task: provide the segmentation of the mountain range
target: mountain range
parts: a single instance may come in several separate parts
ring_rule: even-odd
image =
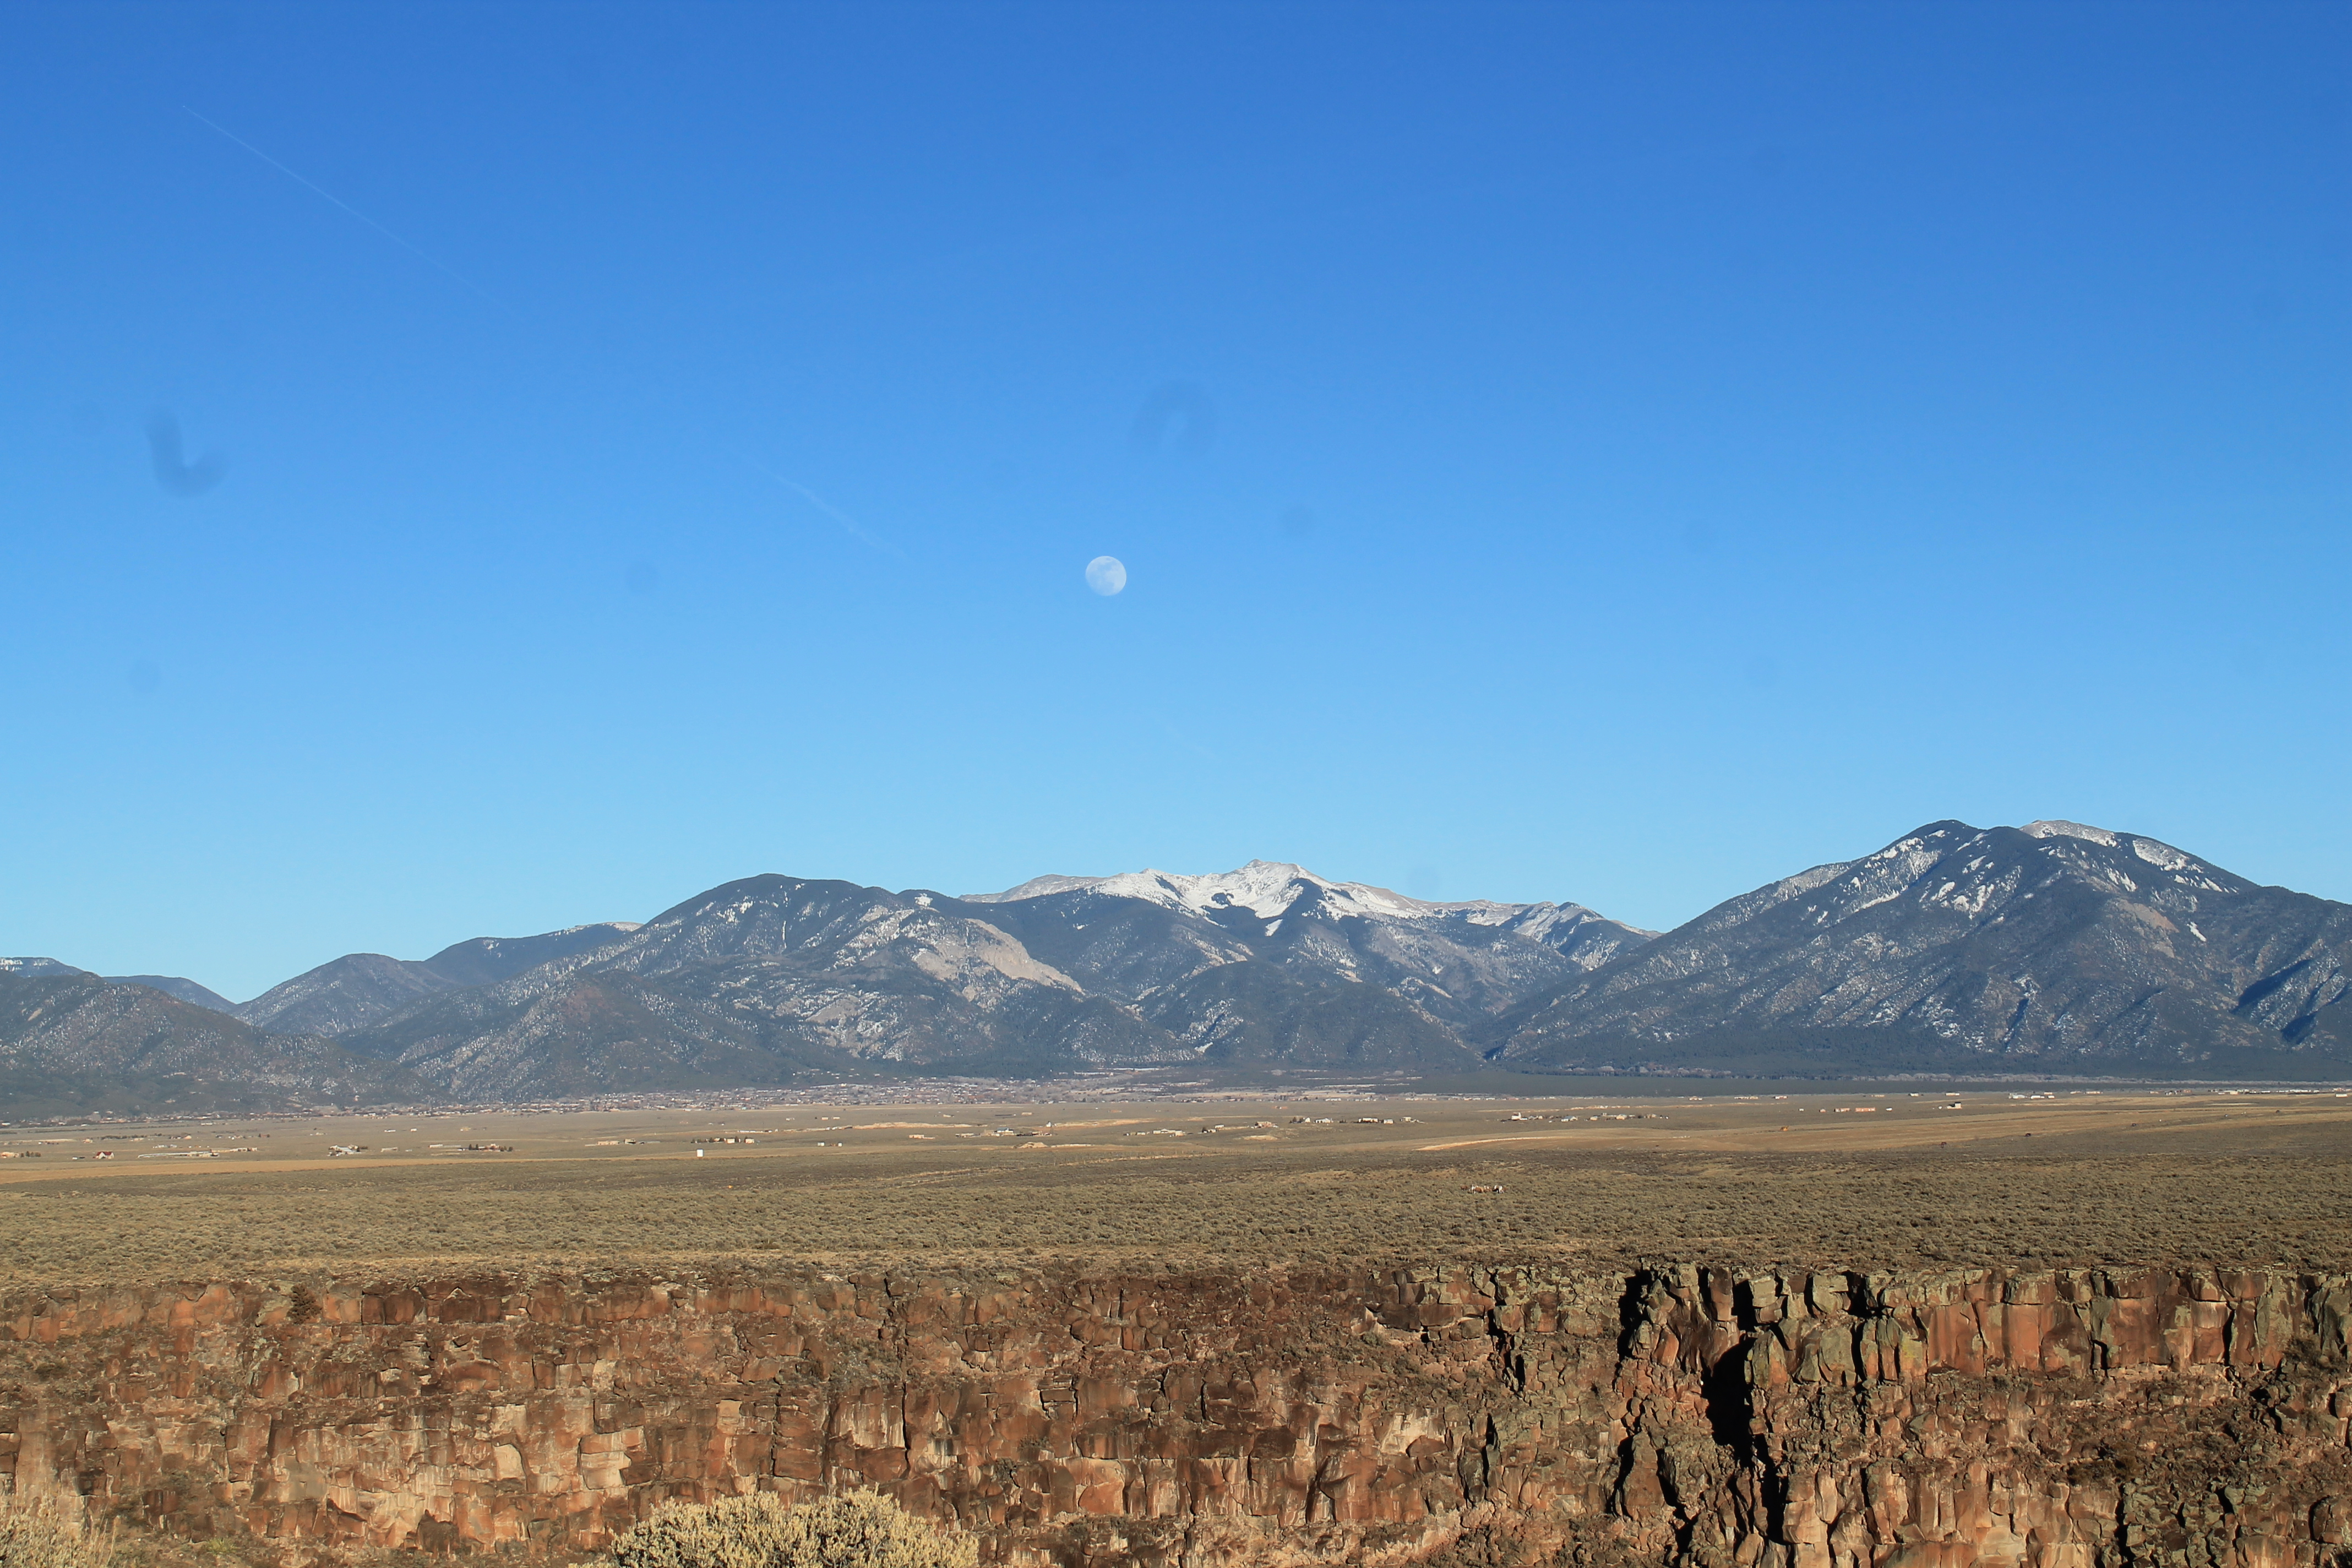
[[[2250,882],[2154,839],[2059,820],[1982,830],[1950,821],[1929,825],[1861,859],[1821,866],[1735,899],[1517,1011],[1505,1026],[1504,1059],[1558,1068],[1633,1063],[1730,1070],[1868,1062],[1881,1068],[2305,1076],[2352,1070],[2352,906]]]
[[[2154,839],[2058,820],[2013,828],[1933,823],[1860,859],[1821,866],[1733,899],[1661,935],[1569,903],[1431,902],[1262,860],[1227,873],[1041,877],[1003,892],[958,896],[765,875],[716,887],[650,919],[458,942],[421,962],[352,953],[236,1005],[173,976],[105,979],[49,960],[0,960],[0,1104],[112,1107],[450,1098],[477,1101],[754,1086],[881,1073],[1017,1077],[1177,1064],[1211,1072],[1318,1069],[1430,1075],[1649,1071],[1831,1076],[1896,1071],[2225,1078],[2352,1076],[2352,907],[2247,881]]]
[[[126,1115],[179,1110],[269,1110],[301,1105],[430,1099],[433,1090],[395,1065],[357,1055],[320,1036],[276,1036],[147,984],[110,980],[48,960],[0,960],[0,1121],[82,1113]]]

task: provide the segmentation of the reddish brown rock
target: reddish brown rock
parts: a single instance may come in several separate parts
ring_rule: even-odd
[[[592,1549],[664,1500],[767,1488],[794,1498],[867,1483],[980,1533],[993,1563],[1212,1565],[1423,1561],[1447,1556],[1806,1568],[2317,1563],[2352,1540],[2352,1280],[2238,1269],[1750,1275],[1687,1265],[1624,1276],[1468,1267],[1254,1276],[1140,1274],[483,1277],[36,1293],[0,1302],[0,1472],[23,1494],[67,1494],[196,1536],[238,1533],[346,1547]]]

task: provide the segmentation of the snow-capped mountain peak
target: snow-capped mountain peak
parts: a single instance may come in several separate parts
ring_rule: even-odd
[[[1360,884],[1333,882],[1295,864],[1254,860],[1231,872],[1186,875],[1150,869],[1107,878],[1093,889],[1107,896],[1138,898],[1208,914],[1244,910],[1263,920],[1282,919],[1303,901],[1318,902],[1333,916],[1377,914],[1396,918],[1418,918],[1431,912],[1430,907],[1390,891]]]
[[[1331,880],[1294,863],[1255,860],[1223,873],[1184,874],[1149,869],[1097,878],[1043,875],[1001,893],[966,896],[967,903],[1008,903],[1079,891],[1150,901],[1167,908],[1210,916],[1244,912],[1264,921],[1276,921],[1309,907],[1327,919],[1370,918],[1402,921],[1463,920],[1474,926],[1506,927],[1520,937],[1562,951],[1587,945],[1587,928],[1607,928],[1636,942],[1655,933],[1610,921],[1578,903],[1423,900],[1372,885]],[[1619,941],[1610,940],[1604,950],[1615,952]]]
[[[1500,923],[1528,905],[1443,905],[1409,898],[1388,889],[1358,883],[1335,882],[1292,863],[1254,860],[1229,872],[1196,874],[1171,873],[1152,868],[1097,878],[1045,875],[998,894],[971,896],[967,902],[1008,902],[1080,890],[1110,897],[1131,898],[1205,915],[1245,911],[1264,921],[1283,918],[1305,900],[1318,901],[1332,917],[1378,915],[1394,919],[1423,919],[1453,912],[1491,909],[1501,913],[1479,923]]]

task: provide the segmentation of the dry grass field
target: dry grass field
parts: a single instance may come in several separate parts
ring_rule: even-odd
[[[1267,1098],[1069,1106],[788,1106],[759,1110],[435,1116],[1,1130],[0,1216],[0,1278],[16,1286],[470,1267],[652,1266],[726,1258],[898,1267],[1056,1259],[1126,1265],[1470,1258],[1608,1266],[1643,1257],[1874,1267],[2026,1260],[2114,1263],[2209,1258],[2352,1268],[2352,1097],[2336,1093],[2044,1092],[2040,1099],[1979,1088],[1733,1098],[1498,1100]]]

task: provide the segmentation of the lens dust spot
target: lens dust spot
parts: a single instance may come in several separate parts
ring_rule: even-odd
[[[185,500],[202,495],[217,486],[225,472],[225,464],[217,454],[208,453],[192,462],[185,459],[181,431],[177,419],[167,411],[159,410],[151,416],[147,426],[152,468],[158,485],[167,493]]]
[[[1130,439],[1137,450],[1150,454],[1170,449],[1185,458],[1197,458],[1207,452],[1215,436],[1214,409],[1201,386],[1189,381],[1170,381],[1154,389],[1144,401],[1131,426]]]

